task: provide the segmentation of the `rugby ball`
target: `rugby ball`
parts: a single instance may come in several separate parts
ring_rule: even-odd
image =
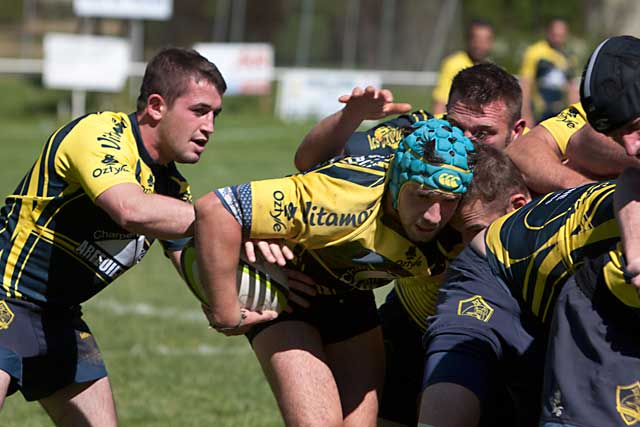
[[[236,283],[239,301],[242,307],[253,311],[270,310],[281,312],[287,305],[288,290],[286,274],[279,265],[267,262],[257,253],[257,261],[253,263],[248,261],[243,253],[241,253],[237,271]],[[201,285],[197,263],[197,252],[191,239],[182,252],[180,262],[183,277],[194,296],[204,304],[208,304],[206,295]]]

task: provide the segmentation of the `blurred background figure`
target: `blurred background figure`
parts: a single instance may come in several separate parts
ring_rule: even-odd
[[[545,38],[531,45],[525,50],[520,75],[523,92],[523,116],[528,126],[532,126],[541,121],[556,115],[569,103],[574,103],[578,101],[578,92],[575,77],[575,70],[576,60],[566,47],[569,30],[567,21],[561,18],[551,18],[545,26]]]
[[[467,29],[466,46],[465,50],[458,51],[444,58],[440,67],[437,84],[433,92],[432,114],[436,115],[446,112],[446,102],[449,96],[449,92],[452,81],[456,74],[463,69],[482,62],[486,62],[494,43],[494,29],[491,23],[484,20],[476,19],[471,22]]]

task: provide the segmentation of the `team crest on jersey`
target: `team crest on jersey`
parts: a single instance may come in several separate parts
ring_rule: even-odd
[[[460,316],[466,316],[473,317],[481,321],[486,322],[490,319],[494,311],[494,309],[479,295],[472,296],[473,297],[459,301],[457,314]]]
[[[630,385],[616,387],[616,408],[626,425],[635,425],[640,423],[640,380]]]
[[[7,304],[3,299],[0,303],[0,330],[4,330],[8,328],[12,322],[15,316]]]
[[[374,150],[380,148],[390,147],[394,149],[397,148],[399,141],[403,138],[403,134],[401,129],[390,127],[382,126],[374,130],[373,136],[367,135],[368,142],[371,150]]]

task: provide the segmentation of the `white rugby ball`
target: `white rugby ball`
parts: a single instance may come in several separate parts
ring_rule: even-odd
[[[281,312],[287,305],[288,286],[286,274],[281,267],[263,260],[258,253],[256,263],[249,262],[241,252],[237,272],[236,282],[239,301],[242,307],[253,311],[270,310]],[[197,264],[197,253],[192,239],[184,249],[180,259],[183,276],[192,293],[204,304],[209,304],[201,284]]]

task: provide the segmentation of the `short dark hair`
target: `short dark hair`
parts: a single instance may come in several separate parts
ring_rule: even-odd
[[[198,81],[204,79],[213,84],[221,95],[226,91],[227,85],[217,66],[192,49],[170,47],[162,50],[150,60],[146,68],[137,102],[137,112],[142,112],[147,104],[148,97],[153,94],[158,94],[162,96],[170,107],[176,99],[186,92],[190,77]]]
[[[466,194],[463,196],[464,200],[479,200],[484,203],[490,203],[496,201],[501,201],[501,206],[506,210],[509,204],[509,197],[516,193],[529,194],[528,188],[519,170],[509,157],[502,151],[490,145],[484,144],[476,144],[475,163],[473,171],[473,178]]]
[[[449,100],[456,93],[468,107],[481,111],[483,106],[496,101],[502,101],[506,104],[509,114],[510,121],[509,125],[513,126],[522,116],[522,91],[517,79],[501,67],[492,63],[480,63],[464,69],[454,77],[449,94]]]

